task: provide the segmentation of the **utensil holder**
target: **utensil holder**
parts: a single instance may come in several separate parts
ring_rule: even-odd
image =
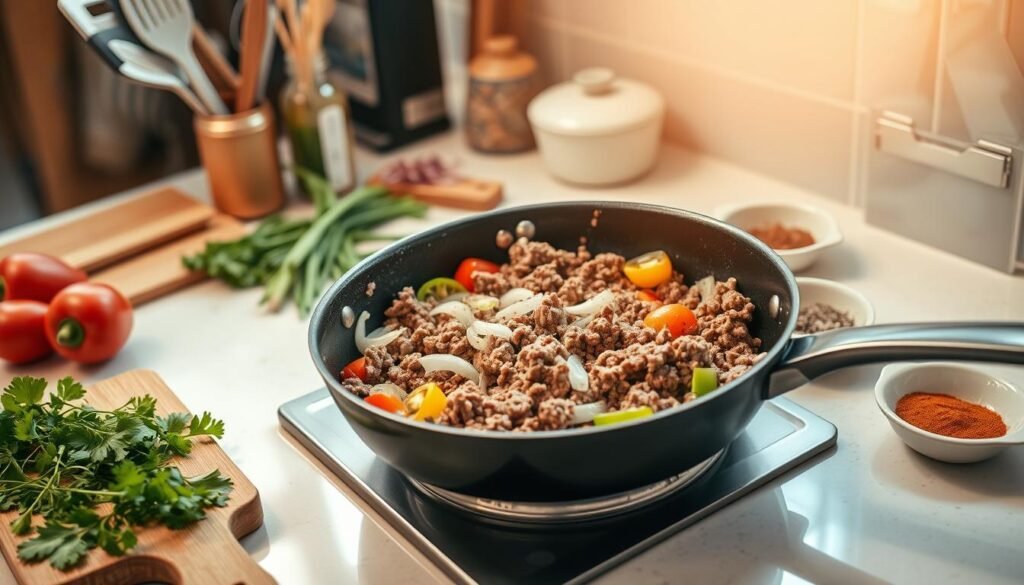
[[[196,116],[194,122],[197,143],[201,160],[207,172],[215,206],[222,211],[240,219],[252,219],[264,216],[281,208],[285,200],[277,149],[274,113],[268,102],[256,108],[240,113],[226,115]]]

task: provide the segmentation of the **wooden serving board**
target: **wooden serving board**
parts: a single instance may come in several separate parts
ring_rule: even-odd
[[[244,550],[237,539],[254,531],[262,524],[263,514],[257,490],[215,441],[196,442],[190,457],[177,459],[176,463],[185,475],[199,475],[217,469],[233,480],[234,488],[226,507],[207,509],[207,518],[181,530],[172,530],[159,526],[137,529],[138,546],[123,557],[114,557],[97,548],[92,550],[80,566],[69,572],[58,571],[45,562],[28,565],[17,559],[16,546],[25,537],[14,537],[8,526],[17,515],[16,511],[0,514],[0,548],[18,582],[23,585],[64,584],[99,585],[149,583],[232,585],[238,584],[257,585],[277,583]],[[108,409],[122,405],[132,396],[148,394],[156,398],[160,414],[188,410],[156,373],[148,370],[133,370],[93,385],[88,390],[86,401],[97,408]]]
[[[16,241],[0,246],[0,258],[14,252],[37,252],[59,257],[72,266],[91,272],[194,231],[199,230],[209,222],[215,213],[214,209],[172,188],[163,188]]]
[[[381,185],[398,194],[408,194],[428,204],[463,209],[481,211],[495,208],[502,201],[503,183],[466,178],[450,184],[418,184],[385,182],[374,176],[369,179],[368,184],[375,185]]]
[[[202,251],[207,242],[234,240],[246,234],[244,225],[232,217],[218,213],[210,221],[206,228],[114,265],[91,275],[92,280],[109,284],[126,296],[135,307],[205,279],[205,274],[188,270],[182,263],[182,257]]]

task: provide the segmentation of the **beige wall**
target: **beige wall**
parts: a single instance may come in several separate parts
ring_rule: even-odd
[[[583,67],[598,65],[613,67],[619,74],[652,84],[665,96],[668,106],[665,139],[795,184],[835,200],[858,204],[863,200],[866,152],[871,143],[871,110],[891,109],[913,117],[919,128],[961,139],[977,139],[965,130],[960,105],[946,75],[937,75],[947,64],[938,56],[956,50],[971,13],[988,12],[1002,29],[1003,40],[1024,70],[1024,0],[530,0],[526,47],[538,57],[548,82],[564,80]],[[434,0],[450,29],[468,15],[468,0]],[[1014,144],[1014,131],[1000,137]]]

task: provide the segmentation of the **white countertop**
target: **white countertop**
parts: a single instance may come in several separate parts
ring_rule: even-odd
[[[988,462],[966,466],[944,465],[919,456],[900,443],[873,402],[872,388],[881,365],[836,371],[786,395],[839,427],[838,448],[801,469],[753,493],[604,575],[598,582],[636,585],[690,581],[700,583],[900,582],[905,583],[1021,583],[1024,574],[1024,448],[1014,448]],[[193,411],[209,410],[227,422],[223,446],[261,492],[266,524],[242,543],[281,584],[328,583],[398,584],[422,582],[441,575],[352,496],[348,490],[290,441],[279,427],[276,412],[280,404],[322,386],[306,350],[306,324],[291,308],[273,316],[258,308],[259,291],[233,292],[217,282],[207,282],[140,307],[130,343],[113,361],[91,369],[53,359],[17,370],[0,364],[0,383],[19,373],[55,378],[69,374],[93,382],[136,367],[156,370]],[[835,214],[847,239],[804,274],[834,279],[856,287],[875,303],[878,322],[923,320],[1008,319],[1024,321],[1024,278],[1007,276],[865,225],[858,210],[826,201],[796,188],[713,159],[666,146],[653,173],[629,186],[599,190],[576,188],[555,182],[544,172],[537,154],[485,157],[468,151],[459,135],[450,134],[417,144],[409,153],[433,151],[458,157],[466,174],[506,181],[506,206],[554,200],[613,199],[644,201],[709,212],[720,204],[751,200],[807,201]],[[172,177],[168,182],[202,199],[209,199],[203,174],[195,171]],[[456,211],[433,207],[424,221],[405,220],[393,230],[417,230],[461,215]],[[78,210],[0,234],[0,242],[79,214]],[[994,368],[1023,385],[1024,368]],[[360,169],[370,171],[381,159],[361,152]],[[12,579],[0,569],[0,582]]]

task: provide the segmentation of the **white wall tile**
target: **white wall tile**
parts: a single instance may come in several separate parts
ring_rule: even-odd
[[[567,0],[529,0],[529,9],[532,15],[555,20],[561,20],[564,16],[567,10]]]
[[[567,79],[569,74],[566,68],[567,35],[560,27],[550,24],[546,20],[530,19],[527,23],[526,35],[523,41],[523,47],[538,60],[538,66],[541,77],[545,84],[552,84]]]
[[[573,26],[580,27],[600,34],[612,36],[624,39],[632,39],[634,34],[634,23],[639,13],[647,12],[646,7],[639,7],[636,0],[562,0],[564,12],[561,17],[563,21]],[[649,4],[645,0],[640,0],[639,4]]]
[[[788,86],[794,89],[841,100],[852,100],[858,0],[789,0],[768,2],[763,0],[636,0],[617,4],[621,13],[635,13],[634,40],[638,42],[652,42],[659,48],[706,65]]]
[[[649,83],[660,91],[667,101],[666,137],[672,141],[700,151],[725,158],[752,169],[796,184],[825,196],[844,202],[849,198],[853,129],[853,110],[801,97],[680,63],[640,50],[628,48],[583,35],[569,35],[567,60],[569,71],[593,65],[609,65],[621,75]]]
[[[889,109],[912,117],[924,128],[931,123],[934,95],[941,1],[889,0],[864,0],[863,37],[858,98],[861,105],[876,109]]]

